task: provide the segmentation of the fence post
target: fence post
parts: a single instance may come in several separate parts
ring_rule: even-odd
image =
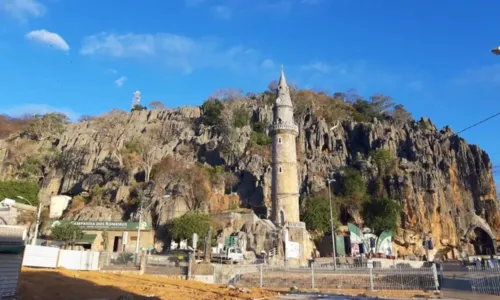
[[[136,254],[136,258],[139,254],[140,256],[140,269],[139,274],[142,275],[145,273],[146,265],[146,252],[144,251],[142,251],[138,254]]]
[[[191,280],[192,276],[192,272],[193,256],[191,252],[189,253],[188,264],[188,269],[187,280]]]
[[[260,266],[260,288],[264,287],[263,286],[263,264],[258,265]]]
[[[431,267],[432,269],[433,276],[435,284],[436,291],[439,291],[439,282],[437,272],[436,265],[434,262]]]
[[[311,271],[312,285],[312,289],[316,288],[315,287],[314,269],[314,262],[315,261],[311,262]]]
[[[373,273],[373,268],[369,268],[370,278],[370,288],[373,292],[374,288]]]

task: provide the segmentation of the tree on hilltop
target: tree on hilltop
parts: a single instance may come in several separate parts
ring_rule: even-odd
[[[149,106],[152,110],[159,109],[164,109],[166,108],[162,101],[156,100],[149,102]]]

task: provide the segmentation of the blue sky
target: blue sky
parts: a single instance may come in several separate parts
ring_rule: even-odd
[[[239,88],[245,91],[262,91],[279,73],[279,65],[284,64],[288,79],[303,88],[317,88],[332,92],[355,88],[363,96],[379,93],[387,94],[406,106],[416,118],[427,115],[440,128],[446,125],[458,130],[500,111],[500,56],[493,56],[490,49],[500,44],[500,27],[495,25],[500,11],[500,1],[434,0],[405,1],[395,0],[150,0],[141,1],[122,0],[0,0],[0,81],[3,88],[0,112],[14,114],[54,110],[65,111],[73,117],[83,114],[98,114],[114,108],[129,109],[134,90],[141,89],[143,105],[158,99],[170,107],[199,104],[218,88]],[[500,144],[497,131],[500,127],[500,116],[464,133],[463,137],[488,151],[494,163],[500,163]]]

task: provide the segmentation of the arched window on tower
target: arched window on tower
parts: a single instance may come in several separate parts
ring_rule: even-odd
[[[278,139],[278,143],[281,144],[282,143],[282,139],[280,136]]]
[[[280,213],[280,219],[281,225],[284,225],[285,223],[285,214],[283,210],[281,210]]]
[[[278,118],[278,123],[282,123],[282,119],[280,118]]]
[[[278,169],[278,172],[281,173],[282,173],[282,169],[281,165]]]

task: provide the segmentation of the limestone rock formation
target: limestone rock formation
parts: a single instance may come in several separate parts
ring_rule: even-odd
[[[472,229],[479,226],[495,237],[499,235],[500,223],[498,199],[492,174],[492,165],[488,154],[475,145],[470,145],[447,127],[439,130],[426,118],[399,126],[387,121],[359,122],[343,121],[331,131],[332,125],[309,110],[296,116],[299,132],[297,140],[298,171],[301,194],[314,192],[325,188],[325,179],[328,174],[346,166],[357,167],[368,179],[376,177],[377,169],[367,154],[378,148],[388,149],[397,155],[397,170],[384,179],[383,186],[391,198],[400,201],[404,208],[395,241],[399,252],[419,254],[422,250],[422,237],[424,232],[432,232],[434,244],[437,250],[458,249],[471,252],[465,243]],[[219,210],[229,209],[236,194],[242,206],[251,207],[259,217],[268,217],[271,206],[271,171],[270,146],[254,145],[251,125],[223,129],[202,124],[203,110],[197,107],[186,107],[173,110],[154,110],[114,114],[112,123],[101,123],[97,120],[70,124],[58,139],[38,142],[38,146],[53,145],[62,152],[62,163],[45,171],[41,181],[40,197],[46,205],[51,194],[66,194],[71,195],[92,194],[93,189],[100,188],[105,200],[96,207],[88,206],[75,214],[73,218],[92,218],[129,219],[138,207],[129,201],[137,183],[144,180],[144,171],[136,165],[126,172],[123,168],[124,161],[119,151],[126,143],[159,125],[170,130],[170,137],[161,143],[152,155],[156,163],[168,154],[187,167],[199,162],[214,166],[224,166],[227,171],[236,175],[237,181],[231,188],[234,195],[223,188],[212,188],[209,207],[215,207]],[[152,180],[144,189],[158,205],[152,205],[148,219],[157,227],[188,210],[181,198],[183,193],[167,183],[161,184]],[[244,107],[251,111],[251,122],[270,122],[271,107],[248,99],[242,101]],[[16,176],[11,163],[7,163],[10,146],[17,140],[0,140],[0,180]],[[174,195],[168,201],[161,198],[163,192]]]

